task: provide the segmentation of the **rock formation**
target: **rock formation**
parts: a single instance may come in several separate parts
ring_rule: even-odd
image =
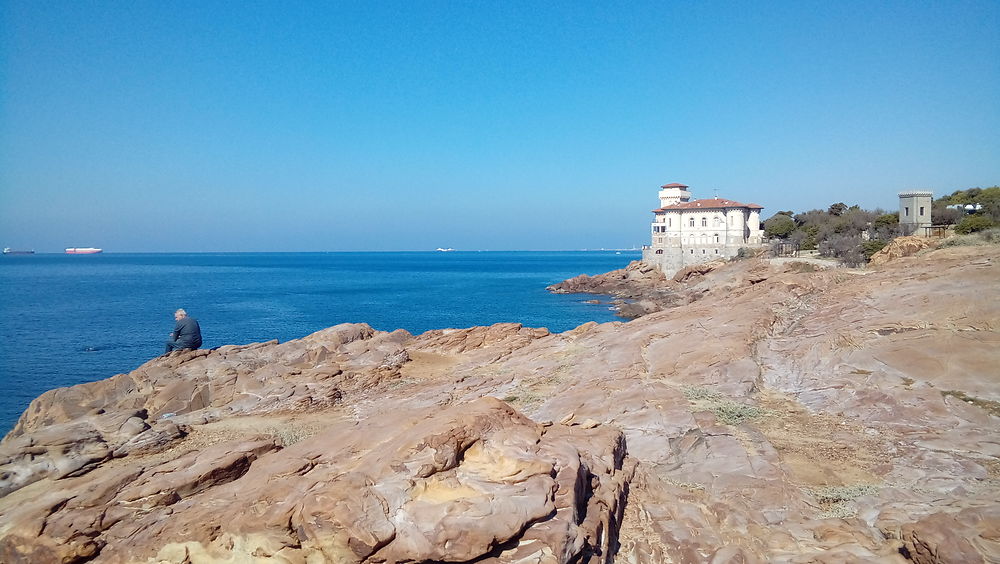
[[[663,274],[657,269],[640,261],[633,261],[625,268],[593,276],[583,274],[545,288],[553,293],[587,293],[613,296],[612,304],[623,318],[634,318],[686,302],[677,292],[675,286],[669,283]]]
[[[905,236],[894,239],[871,257],[870,264],[874,266],[879,266],[896,259],[913,255],[927,248],[933,248],[936,244],[934,240],[925,237],[913,236]]]
[[[1000,248],[956,247],[902,257],[871,270],[813,270],[793,261],[741,260],[676,281],[645,281],[641,266],[630,265],[624,276],[641,277],[635,300],[650,292],[678,295],[677,306],[624,323],[588,324],[561,334],[509,324],[423,333],[378,332],[363,324],[340,325],[288,343],[270,342],[172,354],[106,380],[47,392],[34,401],[0,446],[0,562],[507,562],[516,563],[803,562],[997,562],[1000,548]]]

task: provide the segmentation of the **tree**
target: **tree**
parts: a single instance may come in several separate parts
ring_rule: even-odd
[[[932,205],[931,217],[933,225],[953,225],[959,222],[965,215],[965,211],[946,207],[949,205],[939,201],[935,201]]]
[[[835,216],[839,216],[843,214],[849,207],[845,204],[841,202],[830,205],[828,211],[829,214]]]
[[[875,227],[891,227],[899,224],[898,214],[890,213],[885,213],[877,216],[873,223]]]
[[[836,234],[820,243],[818,247],[820,254],[824,256],[833,257],[837,258],[849,266],[858,266],[865,263],[867,259],[864,251],[863,242],[860,236],[855,236]]]
[[[974,188],[956,191],[950,195],[935,200],[932,214],[937,214],[939,206],[944,207],[951,205],[980,205],[981,209],[977,211],[995,222],[1000,224],[1000,185],[986,188]],[[958,221],[962,218],[960,213],[953,221]],[[936,225],[938,221],[937,216],[932,216]]]
[[[779,212],[764,222],[764,232],[770,237],[785,238],[796,229],[796,224],[792,217]]]

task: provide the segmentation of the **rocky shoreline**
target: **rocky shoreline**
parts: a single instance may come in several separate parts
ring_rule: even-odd
[[[47,392],[34,401],[0,445],[0,562],[445,562],[576,563],[741,562],[996,562],[1000,557],[1000,251],[995,247],[957,247],[902,257],[862,272],[754,258],[693,270],[667,281],[640,263],[602,276],[573,278],[550,289],[614,295],[633,322],[591,323],[561,334],[514,324],[410,333],[376,331],[363,324],[339,325],[287,343],[270,342],[172,354],[106,380]]]

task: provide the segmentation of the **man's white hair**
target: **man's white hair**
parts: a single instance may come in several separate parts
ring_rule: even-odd
[[[180,314],[178,315],[185,316],[187,315],[187,312],[183,309],[178,309],[175,311],[175,315]]]

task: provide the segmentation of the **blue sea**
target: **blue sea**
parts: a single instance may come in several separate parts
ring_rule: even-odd
[[[0,435],[9,430],[30,401],[48,389],[99,380],[131,370],[163,352],[163,344],[173,327],[173,310],[184,308],[201,323],[205,348],[279,339],[282,343],[343,322],[364,322],[380,330],[405,329],[416,334],[432,329],[458,328],[512,321],[561,333],[589,321],[605,322],[618,319],[606,304],[585,303],[595,296],[550,294],[545,286],[581,274],[595,274],[621,268],[640,257],[638,251],[606,252],[454,252],[233,253],[61,255],[0,256]]]

